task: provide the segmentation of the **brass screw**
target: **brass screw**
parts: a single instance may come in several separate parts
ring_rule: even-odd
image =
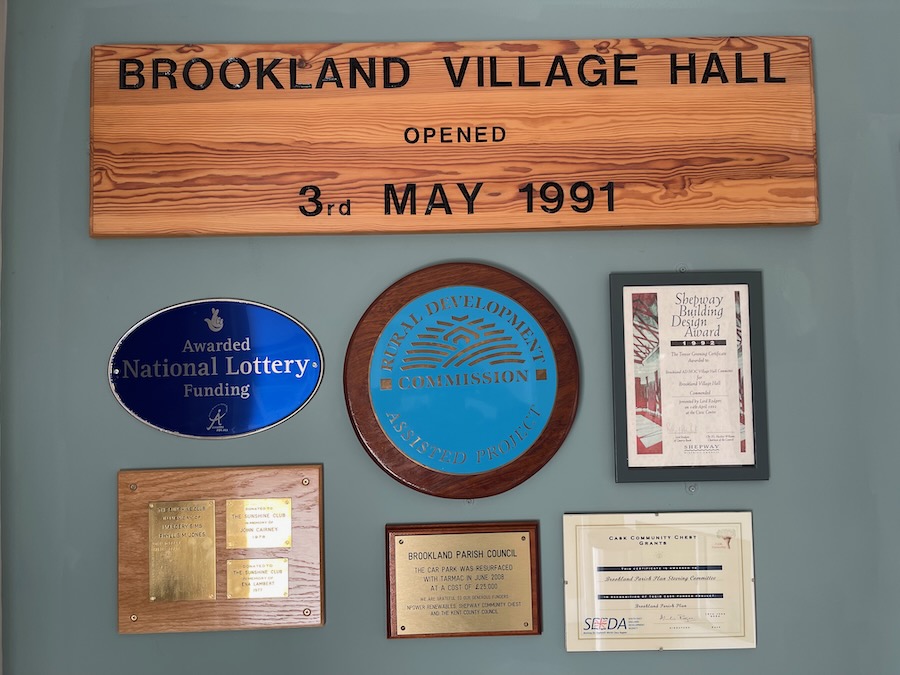
[[[136,491],[137,489],[137,485],[136,483],[132,483],[129,485],[129,489],[132,491]]]
[[[135,614],[131,614],[130,618],[132,622],[136,622],[138,618],[139,617]]]

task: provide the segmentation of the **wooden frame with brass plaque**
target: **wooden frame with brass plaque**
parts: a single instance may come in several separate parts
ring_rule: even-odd
[[[386,525],[388,620],[388,638],[456,637],[514,635],[536,635],[542,632],[538,525],[536,521],[401,525]]]
[[[118,480],[118,627],[120,633],[184,632],[318,626],[324,625],[322,507],[322,465],[315,465],[273,466],[119,471]]]
[[[399,482],[427,494],[450,498],[474,498],[494,495],[513,488],[540,470],[560,447],[574,422],[579,388],[579,368],[575,347],[563,317],[541,292],[513,274],[491,266],[474,263],[445,263],[421,269],[397,281],[375,300],[361,318],[348,344],[344,373],[345,396],[350,419],[364,448],[380,467]]]

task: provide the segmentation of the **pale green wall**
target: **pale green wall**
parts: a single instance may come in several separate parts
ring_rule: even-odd
[[[579,674],[596,673],[891,675],[900,671],[900,648],[895,619],[900,601],[898,515],[897,393],[898,279],[894,268],[900,221],[900,73],[895,42],[900,16],[897,0],[653,0],[612,2],[564,0],[404,0],[319,2],[194,0],[9,0],[3,216],[2,471],[3,657],[7,675],[213,673]],[[723,35],[811,35],[814,42],[822,219],[815,228],[410,236],[92,241],[88,236],[89,46],[109,42],[310,42]],[[406,489],[379,470],[359,446],[345,413],[341,380],[344,349],[357,319],[380,290],[409,271],[436,262],[462,259],[489,262],[517,272],[548,293],[566,317],[579,347],[583,384],[579,414],[565,446],[539,474],[509,493],[471,503],[437,499]],[[116,631],[116,473],[120,468],[324,462],[327,626],[319,629],[120,637]],[[766,482],[704,483],[693,496],[680,484],[617,485],[613,478],[607,279],[610,270],[671,270],[760,268],[764,274],[772,479]],[[759,648],[748,651],[569,655],[564,650],[561,516],[566,511],[752,509],[754,510]],[[225,442],[197,442],[159,433],[129,417],[115,402],[106,383],[107,356],[121,334],[145,315],[176,302],[215,295],[248,298],[281,308],[307,324],[325,348],[325,384],[307,408],[287,423],[261,434]],[[385,640],[384,523],[536,519],[541,523],[544,633],[535,637]]]
[[[0,1],[0,101],[3,101],[3,74],[5,70],[6,19],[6,0]],[[2,546],[0,546],[0,606],[2,606]],[[0,644],[0,675],[3,671],[2,658],[3,651],[1,642]],[[0,614],[0,636],[2,636],[2,614]],[[2,128],[2,110],[0,110],[0,128]],[[0,189],[0,204],[2,204],[2,189]],[[2,139],[0,139],[0,153],[2,153]],[[0,511],[0,522],[2,522],[2,511]],[[2,526],[0,526],[0,536],[2,536]],[[2,167],[2,158],[0,158],[0,167]],[[0,250],[2,250],[2,242],[0,242]]]

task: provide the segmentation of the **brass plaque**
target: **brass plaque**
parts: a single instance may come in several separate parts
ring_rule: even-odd
[[[226,501],[226,545],[227,549],[244,548],[290,548],[292,544],[292,521],[291,516],[292,500],[288,498],[268,498],[264,499],[232,499]]]
[[[288,558],[226,560],[227,574],[227,599],[285,598],[289,596]]]
[[[215,500],[187,501],[153,502],[149,504],[149,595],[151,601],[216,600]]]
[[[321,464],[124,470],[118,472],[118,632],[133,634],[312,627],[325,624],[323,549],[322,468]],[[279,529],[277,545],[293,542],[284,548],[227,548],[228,520]],[[244,511],[234,518],[237,505]],[[265,519],[247,515],[265,513]],[[254,511],[253,507],[273,507]]]
[[[428,635],[460,636],[478,634],[531,634],[539,632],[536,593],[535,527],[519,531],[419,534],[395,534],[390,542],[393,564],[392,637],[414,637]]]

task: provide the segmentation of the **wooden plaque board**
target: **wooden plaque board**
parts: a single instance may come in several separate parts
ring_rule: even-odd
[[[118,628],[120,633],[186,632],[320,626],[324,624],[324,594],[322,518],[322,465],[294,465],[280,466],[119,471],[118,482]],[[207,575],[205,558],[189,550],[174,564],[158,551],[159,542],[150,540],[151,530],[158,540],[161,532],[184,547],[194,533],[212,539],[214,568]],[[255,525],[278,536],[277,541],[259,537],[242,538],[234,534]],[[192,570],[201,578],[196,584],[182,583]],[[287,500],[291,500],[289,515],[279,505]],[[246,548],[235,547],[234,541],[247,544]],[[290,518],[289,532],[284,525],[284,518]],[[227,533],[231,533],[232,545],[227,544]],[[175,587],[188,586],[187,594]]]
[[[542,632],[538,525],[537,521],[457,523],[386,526],[388,612],[388,638],[458,637],[510,635],[536,635]]]
[[[557,40],[553,41],[257,45],[110,45],[93,47],[91,107],[91,235],[100,237],[133,236],[447,232],[648,227],[814,224],[818,219],[817,170],[811,41],[806,37],[709,37],[705,38]]]

